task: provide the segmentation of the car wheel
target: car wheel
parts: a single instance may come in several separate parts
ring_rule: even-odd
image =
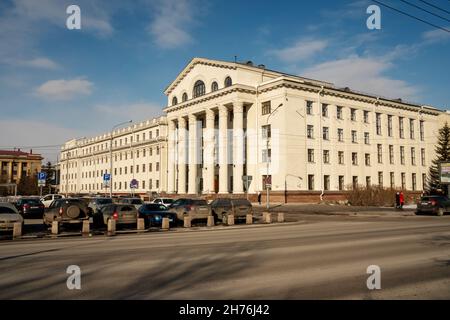
[[[439,208],[437,212],[438,217],[439,216],[443,216],[444,214],[444,209],[443,208]]]

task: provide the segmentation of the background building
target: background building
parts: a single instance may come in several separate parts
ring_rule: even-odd
[[[27,176],[36,175],[41,169],[41,162],[43,158],[40,154],[33,154],[31,149],[29,153],[21,151],[19,148],[18,150],[0,150],[0,183],[18,183],[22,177]]]

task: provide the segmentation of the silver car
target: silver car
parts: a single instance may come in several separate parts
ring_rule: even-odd
[[[207,219],[207,217],[211,215],[211,211],[209,206],[206,200],[200,199],[181,198],[174,201],[169,207],[169,211],[176,213],[178,221],[183,221],[185,216],[189,216],[192,220],[197,219]]]
[[[24,223],[24,219],[23,218],[19,213],[17,209],[13,204],[9,203],[1,202],[0,205],[0,230],[2,231],[13,230],[14,226],[15,225],[13,224],[18,222],[23,224]]]
[[[233,215],[235,219],[245,219],[247,214],[253,214],[252,205],[248,200],[244,199],[216,198],[211,204],[211,211],[214,216],[216,221],[221,221],[226,224],[228,215]]]

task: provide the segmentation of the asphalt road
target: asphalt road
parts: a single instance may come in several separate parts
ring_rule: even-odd
[[[215,230],[159,232],[111,237],[73,238],[0,242],[0,299],[242,299],[450,299],[450,216],[440,217],[388,217],[314,216],[302,215],[302,221],[287,224],[226,227],[219,227]],[[381,290],[369,290],[365,284],[369,275],[365,272],[369,265],[378,265],[381,269]],[[78,265],[81,269],[81,290],[68,290],[66,268],[70,265]]]

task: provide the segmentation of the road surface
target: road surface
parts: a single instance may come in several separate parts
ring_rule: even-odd
[[[0,243],[0,299],[291,299],[450,299],[450,216],[440,217],[321,217],[304,215],[301,221],[294,223],[217,228],[216,230],[174,231],[104,237],[21,240]],[[66,270],[69,265],[78,265],[81,270],[81,290],[68,290],[66,284],[67,277]],[[366,272],[368,265],[378,265],[381,270],[381,290],[369,290],[365,282],[369,276]]]

